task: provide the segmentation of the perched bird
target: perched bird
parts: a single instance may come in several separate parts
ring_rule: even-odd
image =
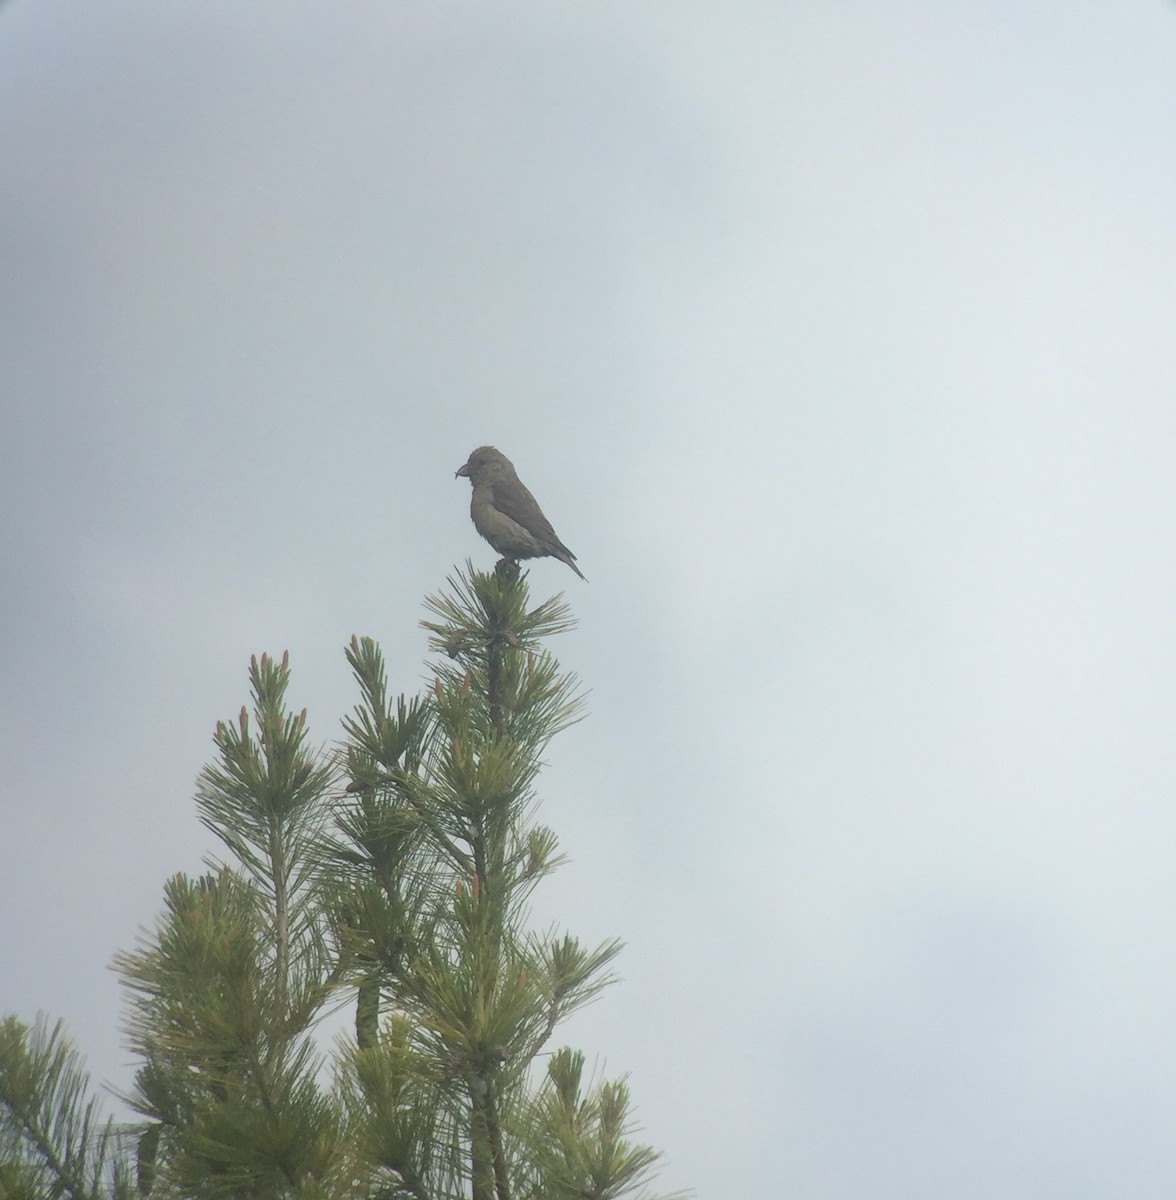
[[[516,560],[547,556],[555,557],[567,565],[582,579],[586,579],[575,563],[576,556],[562,543],[530,492],[520,481],[511,462],[493,446],[483,446],[474,450],[455,476],[469,478],[472,485],[471,516],[478,533],[497,551],[508,559]]]

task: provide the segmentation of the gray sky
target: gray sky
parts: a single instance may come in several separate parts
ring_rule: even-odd
[[[128,1082],[111,957],[156,917],[164,879],[211,850],[190,799],[215,724],[245,701],[248,654],[291,650],[292,696],[327,743],[355,697],[341,649],[353,632],[380,639],[399,687],[415,691],[425,670],[420,601],[464,558],[494,562],[468,522],[468,484],[451,476],[473,446],[491,440],[512,457],[592,583],[547,560],[530,571],[536,595],[566,588],[582,625],[553,648],[591,691],[591,717],[552,745],[543,812],[574,861],[538,895],[537,913],[590,939],[624,938],[623,982],[565,1031],[612,1073],[629,1072],[646,1138],[667,1152],[660,1183],[709,1197],[902,1200],[1169,1200],[1176,1191],[1176,635],[1176,6],[1156,0],[940,3],[152,4],[12,0],[0,9],[0,637],[2,654],[0,1011],[62,1015],[101,1079]]]

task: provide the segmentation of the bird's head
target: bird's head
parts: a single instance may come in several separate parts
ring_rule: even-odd
[[[465,477],[470,479],[472,484],[476,486],[481,480],[512,472],[513,469],[508,459],[492,446],[483,446],[472,451],[466,463],[456,471],[455,477]]]

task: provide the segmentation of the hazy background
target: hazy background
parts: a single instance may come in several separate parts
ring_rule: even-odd
[[[591,718],[552,744],[543,812],[574,861],[538,895],[538,914],[589,939],[624,938],[623,983],[564,1031],[611,1073],[629,1072],[646,1139],[667,1152],[659,1182],[717,1200],[1170,1199],[1176,1190],[1176,5],[1155,0],[844,3],[148,3],[11,0],[0,9],[0,829],[0,1011],[64,1016],[99,1079],[129,1082],[111,955],[156,918],[164,879],[213,850],[190,799],[215,726],[245,701],[248,655],[290,649],[293,705],[308,705],[315,739],[329,743],[356,697],[341,649],[354,632],[380,639],[398,687],[415,691],[425,671],[421,600],[463,559],[495,561],[468,521],[469,486],[452,472],[484,441],[509,454],[592,582],[549,560],[530,569],[537,597],[565,588],[582,624],[553,648],[590,690]]]

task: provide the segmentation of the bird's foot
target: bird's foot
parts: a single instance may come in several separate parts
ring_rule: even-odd
[[[495,574],[499,577],[513,581],[518,578],[520,571],[520,567],[518,561],[508,557],[504,557],[498,561],[495,567]]]

